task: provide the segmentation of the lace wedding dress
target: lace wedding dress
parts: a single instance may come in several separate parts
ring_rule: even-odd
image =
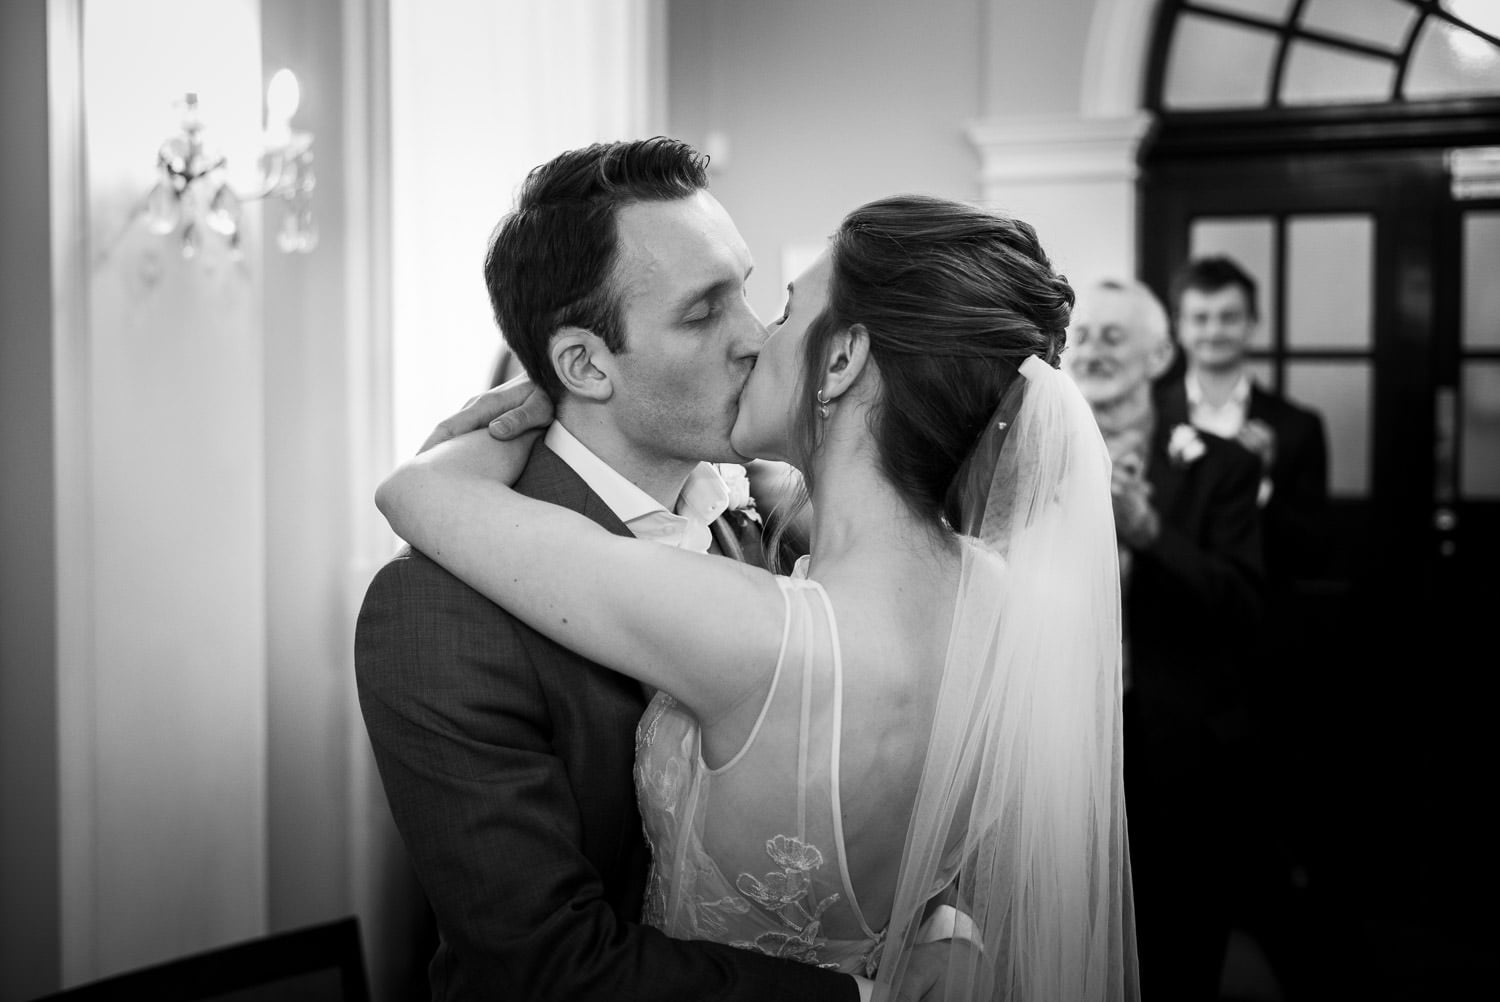
[[[781,651],[770,692],[749,738],[737,754],[716,769],[704,763],[697,721],[667,694],[657,693],[637,729],[636,788],[653,859],[643,920],[675,938],[711,940],[873,978],[883,943],[883,928],[873,928],[860,906],[859,890],[851,880],[846,850],[840,782],[844,676],[835,616],[823,587],[805,578],[805,559],[789,578],[779,578],[787,611]]]

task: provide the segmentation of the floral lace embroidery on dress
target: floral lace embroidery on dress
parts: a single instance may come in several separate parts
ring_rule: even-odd
[[[840,941],[844,961],[824,959],[829,943],[822,930],[822,915],[843,897],[836,891],[813,903],[813,872],[825,865],[824,853],[815,845],[785,834],[767,839],[764,852],[776,868],[760,876],[742,871],[734,883],[739,892],[712,897],[690,892],[688,899],[696,935],[751,951],[874,978],[886,937],[884,930],[850,957],[848,941]],[[692,778],[689,763],[676,756],[656,757],[652,769],[643,753],[637,759],[636,779],[643,812],[653,811],[655,824],[676,827],[684,820],[676,815]],[[667,920],[668,898],[664,868],[653,855],[643,902],[642,924],[672,932]],[[638,752],[643,752],[655,742],[659,723],[678,706],[668,695],[659,694],[638,727]],[[723,886],[724,876],[706,858],[689,863],[693,872],[686,884],[693,889]],[[763,930],[746,940],[747,918],[756,911],[775,920],[781,929]]]
[[[766,873],[763,880],[749,873],[741,873],[736,882],[739,891],[766,911],[775,915],[786,926],[786,931],[763,932],[750,941],[733,941],[731,945],[780,957],[787,957],[810,963],[818,963],[817,950],[827,942],[820,935],[822,914],[841,897],[836,891],[808,909],[811,887],[810,872],[823,865],[823,855],[817,847],[790,836],[778,835],[766,841],[766,854],[782,869]]]
[[[685,761],[675,757],[668,758],[660,769],[652,770],[647,766],[646,752],[655,742],[658,728],[666,712],[676,704],[667,694],[660,694],[649,704],[645,714],[637,726],[636,741],[637,756],[634,770],[638,804],[643,818],[643,829],[648,844],[652,844],[650,826],[644,823],[649,808],[665,815],[675,823],[680,823],[676,816],[681,790],[687,779]],[[653,928],[664,928],[667,902],[662,870],[653,851],[642,910],[642,923]]]
[[[853,974],[874,976],[886,935],[863,924],[843,861],[841,840],[829,819],[838,811],[836,798],[830,802],[825,776],[833,753],[824,730],[815,755],[808,756],[806,707],[802,724],[802,751],[797,751],[797,731],[792,733],[792,767],[767,768],[766,752],[786,749],[784,729],[775,739],[755,729],[739,756],[715,770],[702,763],[696,719],[667,694],[658,691],[637,727],[635,778],[643,825],[653,852],[641,921],[676,938],[709,940],[768,955]],[[742,786],[728,793],[730,775],[762,778],[766,801],[744,800],[749,806],[731,825],[731,842],[710,853],[703,840],[705,815],[715,797],[744,796]],[[799,806],[812,772],[821,796],[808,813],[805,831],[794,827],[804,819]],[[852,938],[828,934],[828,925],[850,927],[852,917],[863,931]],[[796,677],[788,699],[812,698]]]

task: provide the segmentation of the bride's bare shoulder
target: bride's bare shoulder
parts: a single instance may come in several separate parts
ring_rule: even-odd
[[[826,588],[835,611],[845,661],[851,678],[859,674],[873,681],[882,677],[887,685],[900,686],[905,678],[917,684],[934,658],[940,666],[946,644],[961,572],[961,555],[956,551],[934,559],[907,561],[878,573],[853,574],[833,579]]]

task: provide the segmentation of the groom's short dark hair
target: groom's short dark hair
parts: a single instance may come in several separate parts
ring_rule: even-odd
[[[502,219],[492,235],[484,265],[486,283],[499,330],[533,380],[557,400],[563,389],[547,355],[552,335],[561,327],[574,326],[593,331],[613,353],[626,350],[619,296],[613,282],[619,208],[637,202],[683,199],[707,187],[707,158],[683,142],[660,136],[649,139],[596,144],[568,151],[533,169],[523,184],[513,210]]]

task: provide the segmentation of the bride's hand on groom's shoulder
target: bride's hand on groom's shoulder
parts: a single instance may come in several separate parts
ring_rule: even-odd
[[[547,394],[533,383],[527,375],[521,375],[472,398],[456,413],[440,422],[418,450],[419,454],[440,443],[487,426],[493,438],[510,441],[525,432],[546,427],[553,418],[553,404]]]

